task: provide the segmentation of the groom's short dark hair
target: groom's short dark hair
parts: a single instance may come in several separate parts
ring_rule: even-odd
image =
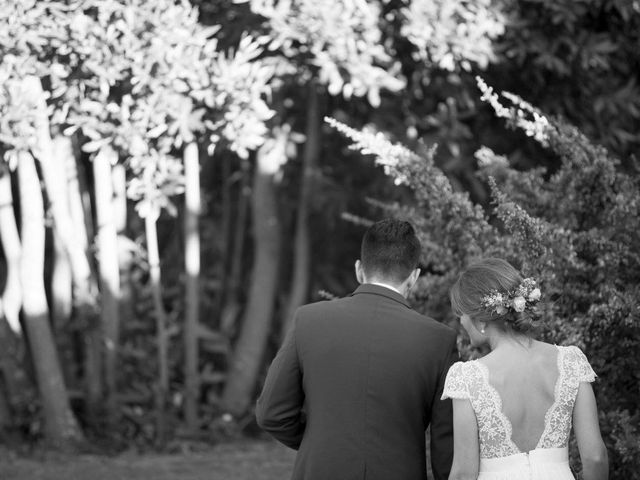
[[[421,253],[421,246],[414,229],[409,222],[395,219],[385,219],[374,224],[366,231],[362,241],[360,260],[365,273],[369,277],[375,276],[381,278],[388,279],[398,283],[404,281],[418,265]]]

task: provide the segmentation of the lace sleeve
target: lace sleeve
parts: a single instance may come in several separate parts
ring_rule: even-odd
[[[575,346],[569,347],[568,358],[572,372],[578,382],[593,382],[597,376],[588,361],[585,355],[581,350],[581,349]]]
[[[469,399],[470,397],[469,390],[465,373],[464,362],[455,362],[450,368],[447,374],[443,391],[442,399],[452,398],[459,399]]]

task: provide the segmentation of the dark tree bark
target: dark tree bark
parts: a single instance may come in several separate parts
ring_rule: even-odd
[[[226,301],[229,285],[229,270],[233,239],[231,235],[233,206],[232,201],[232,187],[233,179],[230,173],[230,159],[226,156],[220,159],[222,171],[221,176],[221,185],[222,205],[220,237],[222,243],[221,249],[220,276],[220,286],[216,295],[214,311],[219,314],[222,310]]]
[[[232,240],[230,242],[232,247],[230,250],[231,257],[224,306],[220,316],[220,324],[219,328],[221,332],[228,337],[232,336],[235,328],[240,309],[240,299],[239,297],[243,274],[243,263],[245,248],[245,239],[247,227],[247,220],[251,193],[249,185],[250,176],[243,165],[238,193],[237,204],[237,212],[235,220],[235,226]]]
[[[0,429],[4,426],[11,426],[15,420],[15,415],[24,404],[36,400],[35,391],[28,375],[24,368],[24,355],[25,349],[23,336],[12,331],[5,317],[0,312],[0,395],[5,409],[9,416],[5,419],[7,423],[0,425]]]
[[[257,153],[253,187],[252,208],[254,251],[254,260],[248,302],[240,334],[236,345],[223,396],[223,404],[226,410],[232,414],[238,416],[246,412],[251,402],[266,345],[271,323],[277,289],[279,259],[281,237],[274,177],[285,159],[286,133],[280,132],[278,138],[266,142]]]
[[[159,256],[156,217],[149,213],[145,218],[145,230],[149,267],[149,271],[156,323],[157,356],[158,364],[158,380],[155,399],[156,405],[156,441],[158,446],[163,446],[167,438],[167,429],[166,406],[169,384],[168,353],[167,316],[163,303],[162,294],[160,258]]]
[[[316,85],[313,81],[308,88],[309,92],[307,114],[306,141],[303,153],[303,163],[301,175],[300,190],[296,220],[296,226],[294,244],[293,272],[288,303],[283,318],[281,330],[281,339],[283,339],[289,327],[296,309],[307,301],[309,289],[311,264],[309,224],[309,213],[313,183],[313,176],[319,153],[321,127],[320,122],[321,114],[319,106],[319,96]]]

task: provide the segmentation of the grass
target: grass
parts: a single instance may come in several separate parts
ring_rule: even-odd
[[[284,480],[288,479],[291,473],[295,452],[274,442],[264,441],[242,441],[217,445],[208,452],[170,455],[150,454],[141,455],[127,454],[111,457],[92,455],[67,455],[49,456],[45,459],[40,459],[20,457],[0,451],[0,480]]]

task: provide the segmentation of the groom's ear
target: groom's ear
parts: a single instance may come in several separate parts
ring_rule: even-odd
[[[364,278],[364,274],[362,264],[360,260],[358,258],[355,263],[355,272],[356,278],[359,284],[361,284],[365,283]]]
[[[411,288],[414,286],[420,276],[421,270],[420,268],[415,268],[410,275],[410,279],[408,287]]]

